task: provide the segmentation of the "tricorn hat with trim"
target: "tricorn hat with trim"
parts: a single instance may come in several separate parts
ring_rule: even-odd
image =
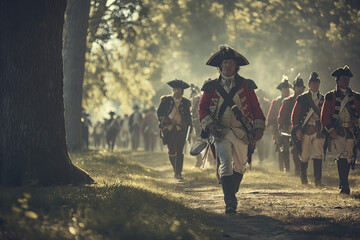
[[[292,86],[289,82],[287,76],[283,75],[283,78],[281,82],[277,87],[277,89],[281,90],[283,88],[292,88]]]
[[[293,81],[293,86],[294,88],[298,86],[306,88],[305,87],[304,82],[302,78],[300,78],[300,73],[298,73],[298,74],[295,78],[294,83]]]
[[[338,68],[333,72],[332,72],[331,76],[333,76],[337,78],[338,77],[342,76],[346,76],[353,77],[353,75],[350,69],[346,64],[344,67],[340,67]]]
[[[233,59],[235,62],[237,66],[241,66],[248,65],[249,63],[247,59],[242,55],[227,45],[220,45],[219,48],[220,50],[211,56],[209,60],[206,63],[206,65],[208,65],[216,67],[220,67],[222,63],[223,60],[228,59]]]
[[[318,74],[315,72],[311,72],[308,82],[309,84],[313,82],[320,82],[320,80]]]
[[[190,85],[185,82],[181,80],[176,79],[168,82],[166,83],[173,88],[180,88],[185,89],[190,87]]]

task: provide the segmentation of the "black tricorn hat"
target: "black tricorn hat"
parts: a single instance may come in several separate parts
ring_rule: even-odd
[[[233,59],[235,62],[237,66],[241,66],[248,65],[249,63],[247,59],[242,55],[227,45],[220,45],[219,48],[220,50],[211,56],[209,60],[206,63],[206,65],[208,65],[216,67],[220,67],[223,60],[228,59]]]
[[[112,116],[116,114],[115,112],[111,111],[110,110],[109,115],[111,115]]]
[[[166,83],[173,88],[180,88],[185,89],[190,87],[190,85],[185,82],[181,80],[176,79],[168,82]]]
[[[320,82],[320,80],[318,74],[315,72],[311,72],[308,82],[310,84],[312,82]]]
[[[335,71],[330,75],[335,77],[337,78],[341,76],[346,76],[353,77],[353,75],[350,69],[346,64],[344,67],[340,67],[335,70]]]
[[[281,82],[277,87],[277,89],[281,90],[283,88],[292,88],[292,87],[288,80],[287,76],[283,75],[283,78]]]
[[[294,88],[298,86],[303,87],[305,87],[304,82],[302,78],[300,78],[300,74],[299,72],[295,79],[293,83],[293,86]]]

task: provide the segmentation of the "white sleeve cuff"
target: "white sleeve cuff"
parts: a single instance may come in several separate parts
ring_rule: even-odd
[[[259,119],[255,119],[253,122],[253,125],[256,130],[258,128],[265,129],[265,121]]]
[[[210,124],[214,122],[213,118],[209,115],[208,115],[204,118],[203,118],[200,124],[201,124],[201,128],[204,130],[206,130],[206,129]]]

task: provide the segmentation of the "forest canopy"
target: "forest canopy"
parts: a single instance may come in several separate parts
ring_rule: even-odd
[[[111,108],[116,108],[125,113],[130,112],[134,103],[143,107],[156,106],[161,95],[170,93],[171,89],[165,83],[175,78],[184,80],[200,87],[206,79],[217,77],[217,69],[204,65],[210,55],[215,52],[220,44],[227,43],[245,56],[251,64],[242,68],[239,73],[245,77],[253,79],[261,89],[266,89],[272,98],[277,93],[275,86],[281,79],[283,74],[288,75],[291,82],[299,72],[306,83],[311,71],[317,71],[322,82],[321,89],[324,93],[334,87],[335,83],[330,73],[339,66],[349,65],[353,72],[355,78],[360,75],[360,70],[356,69],[360,60],[360,10],[358,1],[340,0],[336,1],[324,0],[241,0],[236,1],[216,0],[211,1],[193,0],[129,0],[125,1],[115,0],[92,0],[91,5],[84,85],[84,106],[94,113],[104,113]],[[359,87],[359,83],[352,81],[353,88]]]

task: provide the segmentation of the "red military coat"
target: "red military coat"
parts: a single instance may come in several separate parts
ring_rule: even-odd
[[[308,96],[310,93],[310,99],[311,97],[310,89],[308,92],[304,93],[297,98],[295,105],[292,112],[291,119],[292,128],[296,127],[297,129],[301,128],[306,117],[311,109],[311,106],[309,100],[309,96]],[[318,106],[320,109],[318,110],[321,110],[324,101],[324,97],[325,96],[318,92],[318,96],[320,100]]]
[[[274,99],[271,103],[267,116],[266,121],[266,126],[273,126],[275,130],[276,129],[277,123],[277,119],[278,115],[282,102],[283,98],[281,97],[277,97],[279,98]]]
[[[340,90],[338,89],[334,89],[326,94],[324,103],[321,112],[321,124],[323,129],[324,127],[326,131],[330,132],[335,128],[333,119],[336,119],[338,114],[339,114],[336,110],[336,108],[340,108],[339,103],[339,98]],[[356,111],[357,117],[360,116],[360,94],[352,91],[351,91],[349,87],[349,103],[350,107],[354,110],[353,115]]]
[[[257,87],[255,83],[251,79],[246,79],[236,74],[235,76],[236,86],[239,86],[237,93],[241,101],[244,116],[245,116],[252,120],[254,128],[265,128],[265,118],[259,104],[258,99],[254,91]],[[214,81],[222,81],[221,76],[217,79],[206,82],[202,88],[204,92],[200,101],[199,108],[199,117],[202,128],[204,129],[218,117],[215,114],[217,108],[221,108],[218,105],[221,96],[216,90],[214,83]]]
[[[298,96],[293,95],[284,99],[280,108],[277,119],[278,125],[278,129],[281,130],[281,129],[287,131],[291,125],[291,115],[293,108],[295,104],[296,98]]]

